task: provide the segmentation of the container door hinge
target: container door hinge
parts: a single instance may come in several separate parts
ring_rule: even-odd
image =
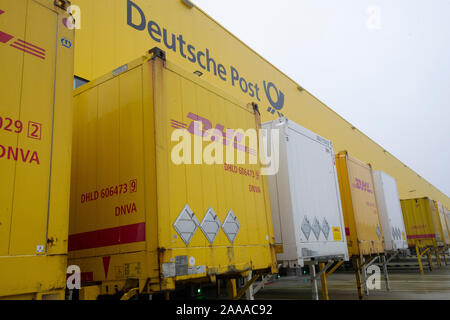
[[[149,54],[151,54],[153,55],[152,59],[156,58],[160,58],[161,59],[164,61],[166,61],[166,52],[161,49],[157,47],[155,47],[149,50]]]
[[[253,111],[258,113],[260,116],[260,112],[259,109],[258,104],[254,103],[252,103]]]
[[[55,0],[54,3],[55,6],[60,8],[61,9],[66,11],[71,5],[71,2],[67,0]]]

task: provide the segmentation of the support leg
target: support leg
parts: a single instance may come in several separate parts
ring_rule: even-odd
[[[353,262],[355,271],[357,287],[359,299],[362,300],[363,298],[363,293],[361,281],[360,268],[360,264],[359,257],[355,256],[353,258]]]
[[[435,254],[438,267],[441,267],[441,261],[440,257],[439,248],[438,249],[437,245],[434,245]]]
[[[419,246],[416,243],[415,250],[416,248],[416,253],[418,261],[420,271],[421,275],[424,275],[424,272],[421,259],[421,255]]]
[[[237,296],[237,290],[236,279],[228,279],[227,282],[227,288],[229,299],[229,300],[233,300],[233,298]]]
[[[327,283],[327,276],[326,272],[323,272],[321,275],[322,294],[323,299],[325,300],[329,300],[329,297]],[[319,271],[322,271],[325,267],[325,263],[319,263]]]
[[[382,255],[382,261],[384,274],[386,287],[386,290],[389,291],[391,290],[390,285],[390,283],[388,273],[387,262],[386,255]]]
[[[246,300],[254,300],[254,298],[253,285],[250,285],[248,289],[245,294],[246,294]],[[252,278],[252,273],[250,270],[250,272],[246,279],[246,283],[248,283]]]
[[[315,300],[319,300],[318,291],[318,286],[316,277],[315,264],[312,264],[309,266],[310,270],[310,274],[312,286],[312,299]]]
[[[433,269],[433,265],[432,261],[431,252],[430,254],[431,249],[429,249],[426,253],[427,255],[428,263],[430,271],[434,270]]]
[[[367,286],[367,271],[366,266],[363,265],[361,268],[362,270],[362,284],[363,290],[366,296],[369,296],[369,290]],[[366,263],[365,258],[363,258],[362,263]]]
[[[221,292],[221,281],[222,280],[218,279],[216,281],[216,294],[217,298],[220,298]]]

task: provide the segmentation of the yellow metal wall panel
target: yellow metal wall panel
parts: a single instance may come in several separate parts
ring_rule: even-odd
[[[435,206],[434,201],[427,198],[422,198],[416,199],[401,200],[402,211],[404,219],[409,246],[413,246],[417,243],[424,246],[431,246],[435,240],[439,237],[439,234],[436,230],[433,221],[433,217],[432,210]]]
[[[341,200],[343,205],[344,219],[349,246],[349,255],[365,255],[384,252],[384,239],[377,206],[371,167],[349,156],[345,150],[336,154],[336,163],[338,170],[338,177],[340,185]]]
[[[73,164],[70,238],[69,249],[70,262],[81,266],[83,271],[97,281],[120,281],[126,278],[133,277],[143,280],[150,278],[159,285],[150,287],[155,291],[173,289],[172,277],[178,281],[234,271],[243,272],[250,268],[275,270],[276,262],[273,246],[273,233],[266,189],[267,181],[259,175],[247,176],[242,172],[228,172],[223,164],[207,164],[175,165],[171,159],[172,148],[179,142],[171,140],[172,132],[180,125],[188,129],[194,115],[202,117],[214,127],[221,124],[225,128],[239,129],[258,128],[259,119],[251,106],[244,105],[168,61],[163,63],[160,59],[150,60],[146,57],[127,64],[122,74],[115,76],[109,74],[78,89],[75,95],[75,121]],[[214,210],[222,225],[231,208],[242,225],[233,244],[221,229],[211,245],[199,227],[187,245],[173,226],[186,204],[192,209],[200,223],[210,208]],[[99,204],[94,211],[78,202],[84,193],[81,189],[92,176],[97,177],[97,189],[107,181],[111,184],[117,183],[117,174],[127,180],[137,180],[137,189],[118,198],[98,199]],[[189,275],[178,274],[159,280],[163,264],[174,264],[181,255],[189,258],[189,267],[196,267],[200,270]],[[103,239],[114,236],[114,228],[120,228],[123,239],[129,236],[128,227],[143,224],[144,237],[136,236],[143,230],[134,231],[132,241],[122,243],[116,239],[106,244]],[[138,211],[120,215],[110,214],[113,206],[135,203]],[[259,172],[259,165],[241,164],[240,168]],[[83,128],[89,124],[96,128],[89,137]],[[81,169],[89,164],[94,168],[88,177]],[[96,152],[89,152],[89,143],[96,138]],[[90,120],[84,115],[91,112],[98,115]],[[131,269],[139,270],[138,274],[126,274]],[[245,140],[245,146],[249,147],[249,142]],[[108,162],[111,157],[118,158]]]
[[[7,1],[1,0],[0,5],[0,67],[2,74],[0,81],[0,93],[2,100],[0,114],[0,176],[3,181],[0,194],[0,268],[0,296],[37,297],[41,292],[64,288],[67,256],[69,181],[70,177],[73,65],[73,51],[74,31],[67,28],[63,22],[69,17],[66,11],[56,7],[51,0],[29,0]]]
[[[77,43],[75,65],[77,75],[90,80],[94,79],[131,60],[154,46],[158,46],[165,50],[170,60],[192,72],[197,71],[203,72],[202,78],[247,103],[257,98],[262,114],[262,122],[270,121],[278,117],[277,111],[273,113],[266,111],[274,109],[265,92],[264,85],[272,82],[284,95],[284,102],[279,111],[290,119],[332,141],[337,150],[347,150],[354,156],[367,163],[371,163],[374,170],[382,170],[397,179],[400,198],[405,198],[429,196],[450,208],[450,201],[447,195],[442,193],[389,153],[366,136],[305,90],[299,92],[298,85],[195,6],[191,10],[179,0],[132,0],[74,0],[74,4],[79,5],[81,9],[81,29],[77,31]],[[205,56],[199,56],[204,69],[197,62],[199,52],[206,54],[206,49],[216,64],[216,73],[212,61],[208,72]],[[253,98],[250,90],[242,91],[239,81],[242,77],[247,84],[253,83]],[[161,35],[152,31],[153,39],[148,30],[149,21],[154,30],[158,24]],[[232,66],[239,74],[239,79],[232,83]],[[172,34],[176,36],[176,49],[172,51]],[[184,43],[183,55],[180,50],[180,34]],[[224,72],[219,76],[218,69],[220,63],[223,67]],[[276,100],[276,92],[271,88],[272,100]],[[128,3],[130,10],[130,25],[127,13]],[[190,56],[189,45],[196,56]],[[166,30],[167,46],[164,40],[164,30]],[[142,24],[141,13],[146,22]]]

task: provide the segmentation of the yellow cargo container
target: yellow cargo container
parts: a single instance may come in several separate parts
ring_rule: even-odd
[[[71,150],[72,137],[73,61],[74,57],[73,50],[74,32],[65,27],[70,16],[65,12],[69,1],[37,0],[0,0],[0,94],[1,98],[0,119],[0,231],[0,299],[43,299],[63,298],[66,278]]]
[[[426,197],[424,198],[401,200],[401,204],[408,240],[408,245],[412,247],[418,245],[421,247],[436,246],[436,245],[440,246],[444,244],[443,240],[444,236],[436,203],[432,200]]]
[[[75,103],[69,246],[69,259],[71,264],[80,266],[84,283],[102,282],[98,293],[102,295],[135,289],[135,292],[151,294],[175,289],[180,283],[197,280],[214,282],[215,278],[245,276],[249,273],[271,273],[276,271],[273,230],[266,178],[260,175],[260,165],[184,164],[177,165],[170,159],[177,142],[170,139],[176,129],[193,133],[194,122],[202,121],[205,129],[214,127],[223,133],[225,128],[257,129],[260,125],[259,112],[253,105],[244,105],[200,79],[197,75],[183,70],[165,58],[165,53],[156,48],[147,55],[75,90]],[[237,150],[237,155],[248,151],[248,141],[244,140],[245,148]]]
[[[349,256],[362,256],[366,255],[379,254],[384,252],[384,239],[376,199],[371,166],[349,156],[347,151],[341,151],[336,156],[336,161],[341,199],[344,215],[344,221],[346,229],[347,240],[349,251]]]

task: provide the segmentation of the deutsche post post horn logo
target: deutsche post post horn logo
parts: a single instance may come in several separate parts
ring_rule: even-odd
[[[267,109],[268,113],[275,114],[276,111],[280,117],[284,115],[280,112],[284,105],[285,97],[283,92],[280,90],[278,90],[274,83],[270,82],[263,81],[265,92],[268,100],[271,105],[272,106]],[[276,97],[276,101],[273,99],[272,92],[274,93]]]

